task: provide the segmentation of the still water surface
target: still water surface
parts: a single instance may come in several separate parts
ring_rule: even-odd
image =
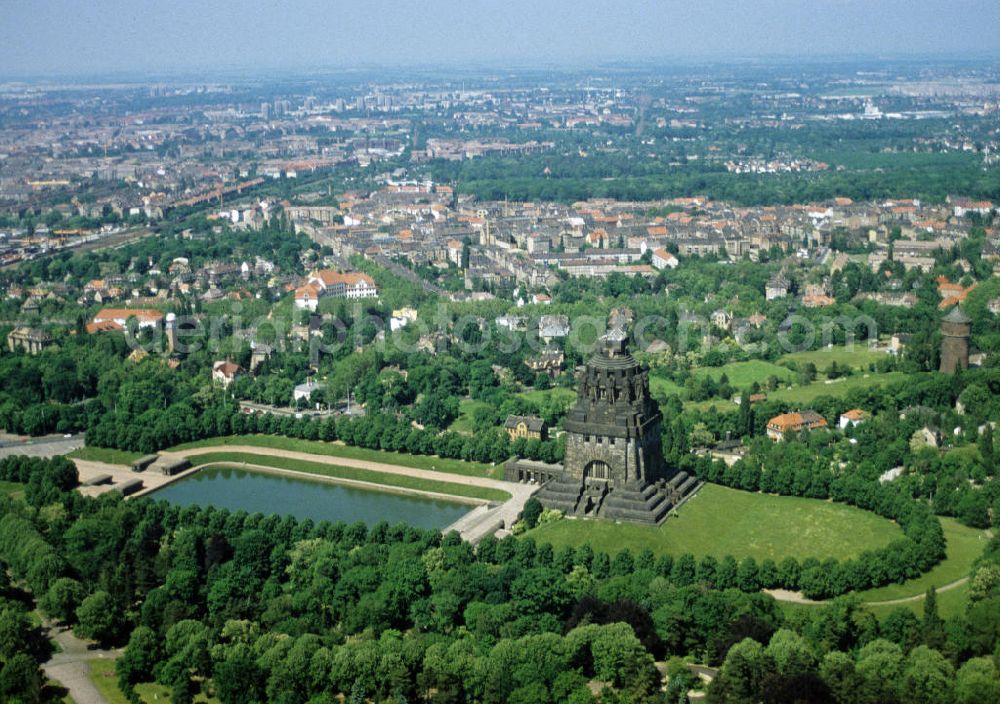
[[[472,509],[472,505],[433,499],[421,496],[391,493],[322,481],[223,467],[208,467],[150,494],[151,498],[165,500],[181,506],[197,505],[268,514],[292,515],[299,519],[342,521],[349,523],[361,521],[371,526],[383,520],[391,524],[403,522],[416,527],[428,529],[442,529]]]

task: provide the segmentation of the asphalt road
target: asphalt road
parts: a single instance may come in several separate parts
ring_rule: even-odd
[[[15,436],[5,435],[0,439],[0,458],[15,455],[27,455],[35,457],[50,457],[64,454],[84,446],[84,434],[76,434],[69,438],[59,434],[31,438],[19,438]]]

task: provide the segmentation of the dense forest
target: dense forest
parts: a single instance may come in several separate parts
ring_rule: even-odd
[[[0,474],[29,482],[24,502],[4,499],[0,505],[0,558],[12,574],[0,597],[1,685],[6,701],[37,702],[40,654],[24,610],[32,597],[47,615],[102,643],[127,645],[116,669],[124,692],[152,678],[170,687],[172,702],[190,702],[198,691],[212,694],[225,704],[264,702],[366,702],[682,702],[697,679],[682,665],[682,657],[722,668],[707,692],[714,702],[981,702],[995,700],[1000,689],[994,657],[1000,631],[1000,539],[995,538],[975,567],[967,612],[945,622],[937,613],[931,591],[922,620],[902,606],[880,623],[851,597],[785,615],[767,594],[743,592],[746,567],[730,568],[711,561],[642,552],[596,553],[588,546],[556,550],[524,538],[486,539],[474,548],[456,537],[385,524],[370,527],[171,506],[146,499],[123,502],[119,497],[86,498],[68,490],[75,472],[67,461],[9,458],[0,463]],[[670,682],[663,693],[655,662],[663,662]]]

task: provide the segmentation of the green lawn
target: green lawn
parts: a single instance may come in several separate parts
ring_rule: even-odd
[[[240,445],[270,448],[384,463],[420,469],[427,469],[466,476],[499,476],[502,472],[502,467],[492,467],[488,464],[464,461],[433,456],[384,451],[348,446],[338,443],[305,440],[273,435],[243,435],[210,438],[180,445],[170,449],[170,451],[182,451],[186,449],[227,445]]]
[[[651,374],[649,377],[650,390],[652,395],[663,395],[668,397],[672,395],[682,395],[684,391],[683,387],[672,380],[658,375]]]
[[[876,386],[882,386],[903,380],[910,376],[902,372],[856,374],[828,384],[820,380],[806,386],[793,386],[789,388],[780,388],[767,394],[770,400],[781,400],[793,404],[806,404],[810,403],[820,396],[830,396],[836,398],[846,396],[852,389]]]
[[[25,484],[17,482],[4,481],[0,481],[0,495],[3,495],[15,497],[23,494],[25,488]]]
[[[553,398],[562,403],[568,406],[574,402],[576,398],[576,390],[562,387],[553,387],[553,388],[541,390],[536,389],[520,392],[518,395],[534,403],[539,404],[545,403],[547,399]]]
[[[720,414],[733,413],[737,413],[739,407],[730,400],[717,397],[702,401],[687,401],[683,403],[683,408],[685,412],[705,413],[710,411],[714,407],[716,412]]]
[[[238,466],[246,464],[298,471],[328,477],[367,482],[384,486],[432,492],[460,497],[481,499],[502,502],[510,498],[510,494],[501,490],[426,479],[399,474],[394,474],[350,467],[344,467],[273,456],[234,452],[215,452],[190,457],[191,462],[197,466],[213,464],[228,464]]]
[[[973,562],[986,546],[988,539],[985,532],[964,526],[949,518],[940,518],[947,542],[945,559],[931,570],[917,578],[898,584],[893,584],[855,594],[875,616],[882,620],[898,607],[910,608],[918,617],[922,617],[924,596],[930,585],[939,588],[968,576]],[[957,587],[938,593],[937,598],[939,613],[947,619],[962,613],[967,603],[968,584],[964,583]],[[789,602],[779,602],[786,614],[797,610],[818,608],[814,605],[794,604]],[[915,600],[896,604],[880,603],[917,596]]]
[[[114,660],[104,659],[94,659],[89,662],[88,675],[91,682],[104,698],[111,704],[128,704],[128,700],[118,687],[114,664]],[[136,691],[143,703],[150,704],[157,702],[169,702],[171,691],[169,687],[155,683],[143,683],[136,686]],[[217,704],[218,699],[200,693],[193,699],[198,704]]]
[[[750,387],[755,381],[763,387],[770,376],[774,376],[783,381],[790,381],[794,379],[795,375],[792,371],[785,367],[762,360],[749,360],[749,361],[729,363],[720,367],[702,367],[694,370],[694,376],[699,379],[708,376],[717,382],[724,373],[728,378],[730,385],[738,389],[745,389]]]
[[[480,408],[489,406],[486,402],[472,399],[462,399],[459,405],[459,417],[450,425],[449,430],[469,434],[473,433],[473,414]]]
[[[858,369],[868,369],[869,364],[886,358],[886,353],[872,350],[868,348],[866,342],[857,342],[853,347],[839,346],[804,352],[789,353],[779,358],[778,363],[794,362],[798,364],[812,362],[821,374],[835,361],[838,366],[848,366]]]
[[[122,465],[129,465],[136,460],[144,456],[142,453],[132,452],[110,448],[94,447],[83,447],[68,453],[67,457],[71,458]]]
[[[864,602],[873,602],[891,600],[922,594],[931,586],[940,587],[969,575],[973,561],[984,551],[989,540],[984,531],[964,526],[950,518],[940,518],[946,539],[946,559],[924,574],[919,577],[900,584],[894,584],[858,593]]]
[[[938,613],[945,618],[952,618],[963,613],[968,601],[968,584],[966,583],[956,588],[937,594]],[[919,618],[923,616],[923,594],[919,600],[894,605],[884,604],[865,606],[880,620],[886,618],[895,608],[904,607],[913,611]]]
[[[759,560],[769,558],[779,561],[785,557],[847,558],[866,550],[882,547],[903,534],[895,524],[872,513],[842,504],[798,497],[783,497],[745,492],[711,484],[707,484],[660,527],[566,519],[539,527],[527,533],[539,543],[550,542],[556,547],[589,542],[595,550],[615,553],[625,546],[636,552],[648,546],[656,553],[682,554],[687,551],[699,557],[709,554],[719,557],[730,554],[736,557],[752,556]]]

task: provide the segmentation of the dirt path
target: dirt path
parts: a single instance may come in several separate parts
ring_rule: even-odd
[[[89,643],[78,638],[68,629],[46,623],[49,638],[60,645],[61,652],[54,654],[42,667],[47,676],[67,689],[70,696],[76,704],[109,704],[107,700],[96,688],[91,681],[89,675],[90,667],[88,661],[99,659],[116,659],[122,652],[118,650],[104,650],[92,648]]]
[[[866,602],[865,606],[877,606],[901,604],[915,602],[925,598],[925,593],[912,596],[890,600],[871,602]],[[968,581],[969,577],[964,577],[936,588],[936,592],[939,594],[959,587]]]
[[[781,589],[766,589],[762,590],[777,600],[791,603],[811,605],[821,605],[829,602],[826,600],[814,600],[804,597],[800,592]],[[922,593],[916,595],[889,600],[864,602],[863,606],[881,606],[894,605],[917,602],[926,596]],[[945,592],[959,587],[968,581],[968,577],[964,577],[936,588],[937,593]]]

